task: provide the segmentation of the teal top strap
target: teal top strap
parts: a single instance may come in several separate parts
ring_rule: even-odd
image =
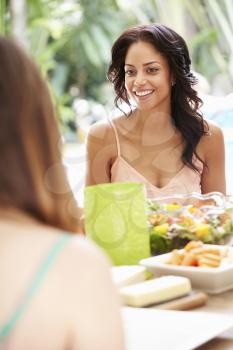
[[[17,308],[16,310],[10,318],[0,330],[0,342],[4,340],[10,333],[19,319],[20,319],[27,309],[30,303],[38,290],[41,286],[48,271],[59,253],[72,236],[68,234],[62,234],[58,239],[52,247],[44,261],[43,261],[31,283],[27,291],[23,300]]]

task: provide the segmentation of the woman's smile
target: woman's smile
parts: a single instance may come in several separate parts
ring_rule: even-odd
[[[150,95],[155,91],[151,89],[146,90],[134,91],[134,94],[139,98],[141,98],[139,99],[145,98]]]

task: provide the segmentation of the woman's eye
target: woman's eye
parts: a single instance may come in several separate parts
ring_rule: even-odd
[[[132,76],[134,73],[134,71],[132,70],[126,70],[125,73],[126,76]]]
[[[152,68],[148,68],[147,71],[149,73],[157,73],[159,69],[154,67],[150,67]]]

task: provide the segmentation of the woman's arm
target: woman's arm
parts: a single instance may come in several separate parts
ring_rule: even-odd
[[[113,133],[109,125],[102,123],[97,123],[92,125],[89,132],[87,137],[86,156],[86,186],[93,185],[101,183],[109,183],[111,179],[110,173],[111,169],[111,160],[113,156],[114,152],[116,152],[116,146],[113,137],[112,138]]]
[[[225,164],[225,152],[224,139],[222,131],[217,125],[210,124],[210,136],[203,136],[203,140],[201,143],[202,154],[204,154],[204,159],[208,167],[204,167],[202,175],[201,180],[202,193],[206,193],[216,191],[226,194]]]

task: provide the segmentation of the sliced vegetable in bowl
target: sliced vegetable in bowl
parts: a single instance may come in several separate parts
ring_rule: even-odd
[[[192,249],[187,250],[187,245],[186,249],[181,249],[175,252],[171,252],[151,257],[140,261],[140,265],[144,266],[149,271],[156,277],[168,275],[183,276],[189,278],[193,288],[197,288],[212,294],[217,294],[228,290],[233,289],[233,247],[222,245],[203,244],[203,246],[201,246],[202,252],[196,250],[194,253],[198,255],[198,260],[200,259],[199,263],[188,262],[185,258]],[[218,255],[221,260],[219,266],[209,266],[212,264],[214,255],[216,255],[215,260]],[[187,261],[177,261],[178,255],[179,253],[179,258],[185,259]]]
[[[233,202],[229,200],[221,194],[211,193],[207,195],[193,194],[183,196],[165,197],[154,200],[148,200],[148,222],[150,234],[151,251],[153,255],[162,254],[175,249],[183,248],[190,240],[199,240],[205,243],[214,244],[228,244],[233,235]]]

